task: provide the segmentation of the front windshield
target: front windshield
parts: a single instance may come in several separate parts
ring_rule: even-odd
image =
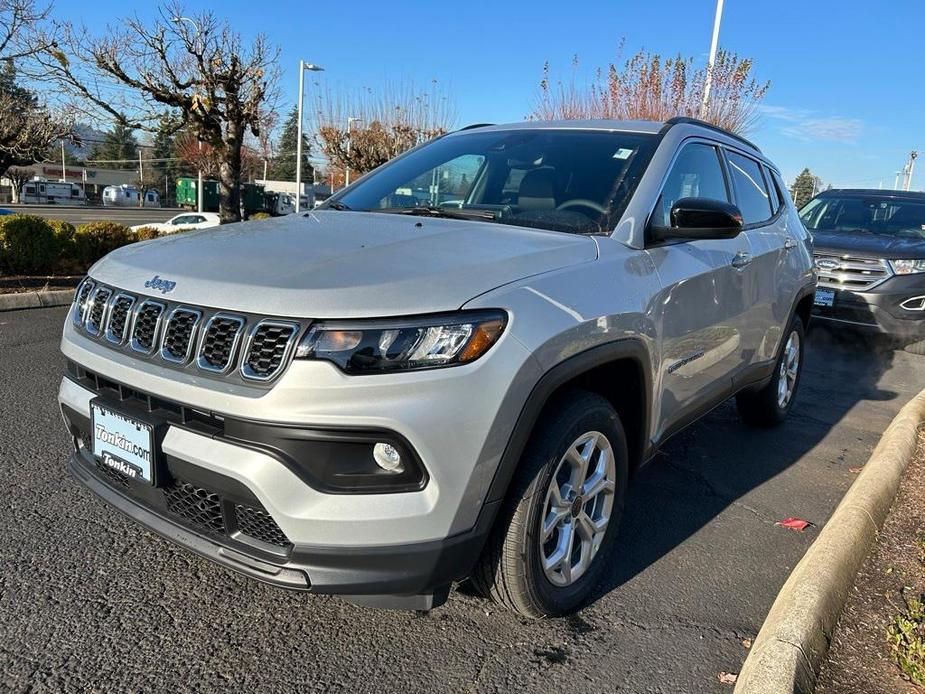
[[[925,200],[856,195],[828,195],[812,199],[799,213],[804,224],[810,231],[863,233],[912,238],[925,238]]]
[[[460,133],[441,138],[391,162],[329,202],[333,208],[376,212],[421,213],[465,219],[473,219],[573,233],[609,233],[623,212],[658,142],[654,135],[623,132],[539,128]]]

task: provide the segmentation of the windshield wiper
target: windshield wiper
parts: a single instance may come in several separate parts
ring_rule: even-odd
[[[496,217],[493,211],[487,210],[465,210],[461,208],[446,208],[434,206],[418,206],[412,207],[375,208],[368,211],[373,212],[442,218],[469,220],[495,221]]]
[[[331,209],[339,211],[350,211],[353,209],[343,203],[339,201],[332,201],[324,205],[323,209]]]

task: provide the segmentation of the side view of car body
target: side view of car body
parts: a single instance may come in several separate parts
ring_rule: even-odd
[[[796,396],[815,284],[810,240],[773,164],[751,143],[699,121],[676,119],[664,123],[599,121],[533,122],[463,129],[413,149],[360,179],[310,213],[211,229],[126,246],[96,264],[79,288],[61,340],[68,367],[58,397],[75,446],[70,468],[86,486],[131,517],[204,557],[263,581],[385,607],[428,609],[445,601],[452,582],[468,578],[488,596],[527,617],[563,614],[580,607],[609,565],[631,472],[651,458],[661,443],[733,395],[745,420],[761,427],[784,421]]]
[[[196,229],[201,229],[218,226],[222,223],[220,217],[217,213],[203,212],[186,212],[175,216],[165,222],[141,224],[130,227],[132,231],[136,231],[142,228],[153,228],[162,233],[168,234],[180,231],[186,231]]]
[[[903,342],[910,351],[925,355],[925,193],[889,190],[867,190],[848,189],[824,191],[800,209],[801,218],[815,240],[815,263],[819,277],[817,294],[813,314],[826,323],[836,327],[890,335]]]

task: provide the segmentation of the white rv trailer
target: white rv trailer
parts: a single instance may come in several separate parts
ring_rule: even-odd
[[[161,205],[158,192],[154,190],[149,190],[145,193],[144,204],[140,206],[139,201],[141,193],[138,189],[130,185],[124,184],[108,186],[103,190],[102,200],[105,207],[144,207],[159,208]]]
[[[63,182],[57,182],[34,179],[23,184],[20,193],[20,202],[24,204],[36,204],[83,205],[87,203],[83,189],[78,184]]]

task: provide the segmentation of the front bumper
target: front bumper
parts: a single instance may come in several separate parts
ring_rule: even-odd
[[[866,331],[885,334],[901,339],[913,340],[925,339],[925,311],[905,309],[901,304],[917,297],[925,296],[925,274],[894,276],[869,291],[857,292],[844,289],[835,289],[834,305],[830,307],[813,306],[813,317],[831,323],[840,324]],[[831,287],[820,287],[823,291]]]

